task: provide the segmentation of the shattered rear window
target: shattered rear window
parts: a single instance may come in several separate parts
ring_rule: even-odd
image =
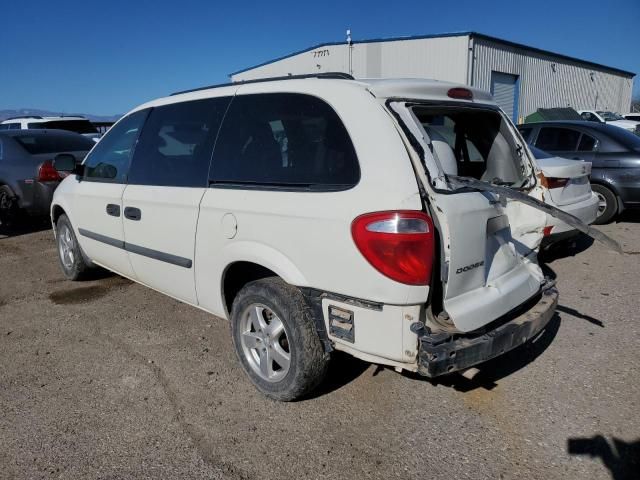
[[[488,109],[457,107],[414,106],[413,111],[432,142],[432,150],[447,174],[469,177],[488,182],[515,187],[522,187],[528,180],[525,174],[526,170],[522,156],[524,151],[517,141],[504,117],[497,111]]]

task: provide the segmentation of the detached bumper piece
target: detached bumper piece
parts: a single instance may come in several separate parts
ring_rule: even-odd
[[[498,320],[492,324],[497,326],[480,333],[465,335],[454,335],[443,333],[426,333],[423,329],[423,334],[419,336],[419,344],[418,373],[428,377],[435,377],[445,374],[463,370],[503,354],[523,344],[541,332],[553,316],[555,312],[558,299],[558,291],[551,286],[542,291],[539,296],[505,318]]]

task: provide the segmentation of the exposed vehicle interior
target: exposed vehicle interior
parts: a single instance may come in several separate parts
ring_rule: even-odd
[[[432,151],[446,174],[469,177],[495,184],[521,188],[526,181],[522,147],[515,142],[506,121],[498,111],[474,108],[415,106],[413,111],[430,139]]]

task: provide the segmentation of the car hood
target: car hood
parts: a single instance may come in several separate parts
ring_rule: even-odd
[[[555,178],[575,178],[591,174],[592,163],[579,160],[572,160],[560,157],[549,157],[551,158],[537,159],[535,161],[546,177]]]

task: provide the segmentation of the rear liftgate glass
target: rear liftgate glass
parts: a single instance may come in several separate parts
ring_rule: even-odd
[[[443,242],[443,283],[444,319],[452,321],[457,329],[464,332],[473,331],[500,317],[539,293],[545,279],[535,260],[534,250],[541,240],[547,212],[607,245],[615,251],[621,251],[617,243],[574,217],[527,194],[537,188],[533,168],[519,137],[511,123],[497,108],[458,102],[444,105],[400,100],[386,102],[395,117],[406,141],[425,200],[438,220]]]

